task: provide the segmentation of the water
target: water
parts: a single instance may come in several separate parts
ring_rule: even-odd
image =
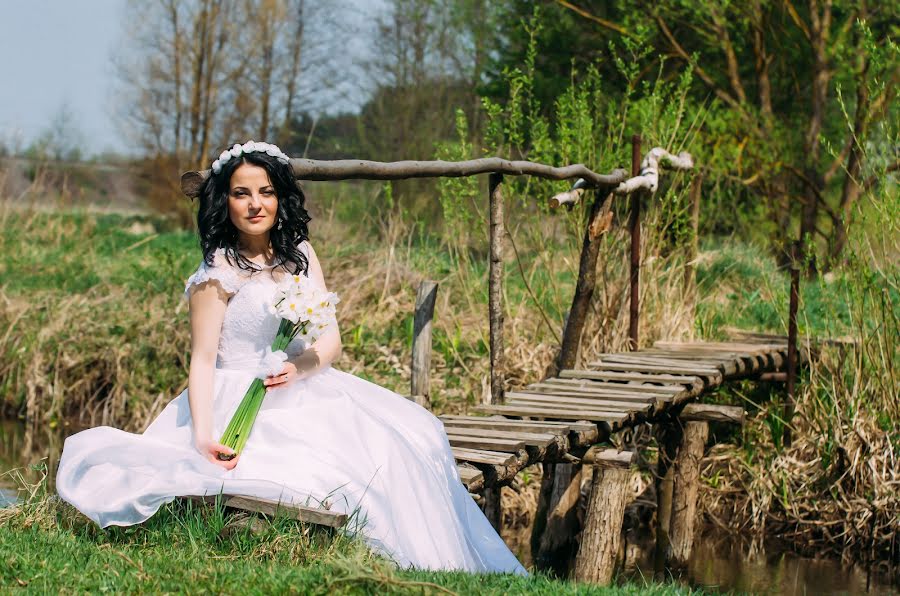
[[[774,544],[765,550],[749,542],[744,542],[730,535],[725,536],[709,527],[695,542],[689,567],[673,578],[681,583],[708,591],[722,591],[746,593],[784,594],[790,596],[801,596],[809,594],[866,594],[883,595],[900,593],[887,578],[872,575],[867,593],[867,572],[859,565],[845,565],[833,558],[802,557]],[[642,543],[628,545],[625,576],[635,580],[653,577],[653,543],[646,541]]]
[[[866,571],[859,566],[844,566],[836,559],[801,557],[778,547],[764,551],[721,534],[707,533],[695,541],[694,553],[688,569],[677,580],[685,584],[710,591],[730,591],[789,595],[824,594],[866,594]],[[6,471],[16,468],[17,476],[26,482],[38,482],[46,474],[32,464],[46,464],[47,479],[51,486],[65,436],[81,429],[65,428],[63,432],[29,433],[19,421],[0,419],[0,508],[17,500],[17,479]],[[653,544],[644,536],[631,536],[626,548],[625,576],[635,580],[653,577]],[[873,577],[868,593],[879,595],[900,593],[886,578]]]

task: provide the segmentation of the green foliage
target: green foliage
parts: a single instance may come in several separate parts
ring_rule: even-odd
[[[447,592],[497,594],[517,593],[540,594],[690,594],[690,590],[673,586],[629,583],[621,587],[601,588],[552,579],[542,573],[525,577],[497,574],[398,569],[387,560],[370,553],[360,538],[283,518],[254,518],[226,512],[219,502],[212,507],[181,499],[166,505],[143,525],[101,529],[57,499],[34,493],[29,501],[0,513],[0,585],[42,592],[204,592],[229,593],[246,591],[248,585],[260,593],[346,594],[414,594]]]

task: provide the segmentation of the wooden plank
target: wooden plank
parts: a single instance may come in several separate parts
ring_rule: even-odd
[[[597,423],[583,420],[574,420],[565,422],[526,420],[519,420],[501,417],[497,415],[491,416],[456,416],[444,415],[441,419],[446,428],[485,428],[506,431],[518,430],[528,432],[557,434],[569,442],[570,448],[593,444],[599,439],[600,433]]]
[[[677,351],[656,349],[651,349],[641,353],[656,355],[662,358],[674,361],[693,362],[701,365],[708,363],[721,366],[726,375],[741,374],[749,372],[759,366],[759,356],[749,353],[727,352],[718,353],[712,352]]]
[[[483,473],[478,469],[461,465],[458,465],[457,468],[460,475],[461,482],[467,487],[484,481]]]
[[[447,435],[451,446],[472,449],[514,453],[526,447],[524,441],[511,439],[491,438],[484,438],[455,434],[450,430]]]
[[[411,394],[419,405],[428,408],[430,403],[430,375],[432,348],[432,323],[438,286],[437,282],[425,280],[420,282],[417,292],[414,314],[414,328],[412,342],[411,380]]]
[[[604,468],[610,468],[629,469],[635,460],[636,451],[619,451],[617,448],[599,447],[593,447],[587,451],[581,462],[586,465],[594,464]]]
[[[535,425],[525,424],[518,425],[514,424],[500,424],[493,422],[469,421],[461,421],[447,420],[441,419],[447,432],[453,432],[458,434],[458,430],[463,429],[473,430],[477,429],[486,430],[493,430],[501,432],[521,432],[528,433],[547,434],[553,436],[567,436],[570,432],[568,428],[550,427],[540,426],[540,423]],[[529,421],[517,421],[523,423]]]
[[[576,386],[568,386],[537,383],[513,393],[522,393],[552,395],[563,395],[593,397],[600,399],[609,399],[613,401],[632,401],[650,403],[658,400],[667,401],[672,399],[672,394],[664,393],[656,393],[651,391],[643,392],[635,392],[600,390],[601,391],[580,388]]]
[[[240,495],[224,496],[223,506],[231,508],[259,513],[270,516],[283,515],[308,523],[337,528],[342,526],[346,523],[347,515],[339,512],[334,512],[324,508],[314,508],[291,503],[287,503]]]
[[[487,413],[496,413],[517,416],[522,416],[569,420],[585,420],[611,422],[619,421],[629,417],[627,413],[620,412],[596,411],[555,407],[535,407],[525,406],[485,405],[476,407],[476,411]]]
[[[743,367],[743,363],[739,359],[727,358],[714,360],[702,358],[698,356],[688,359],[678,359],[670,358],[660,354],[650,354],[643,352],[633,352],[635,353],[609,355],[596,362],[589,363],[590,366],[613,363],[656,366],[668,368],[671,372],[689,372],[693,375],[693,371],[687,369],[708,370],[715,370],[722,374],[733,374]]]
[[[526,432],[542,432],[558,434],[565,434],[573,430],[592,430],[595,426],[589,423],[544,421],[532,421],[511,419],[498,416],[474,416],[452,415],[442,415],[438,418],[447,426],[460,426],[486,428],[501,430],[522,430]]]
[[[529,397],[537,395],[552,397],[562,397],[588,399],[621,403],[622,405],[631,404],[639,405],[644,404],[650,404],[660,401],[669,401],[673,397],[668,395],[615,394],[611,395],[557,388],[540,390],[526,389],[519,391],[508,392],[506,395],[510,397]]]
[[[717,370],[721,371],[720,367],[724,364],[732,361],[732,359],[717,359],[719,360],[706,359],[702,363],[700,357],[688,359],[678,359],[670,358],[662,354],[652,354],[645,352],[633,352],[622,354],[612,354],[603,356],[598,360],[589,363],[589,365],[605,363],[640,364],[645,364],[655,366],[673,366],[677,367],[694,366],[701,368]]]
[[[656,356],[667,359],[682,361],[686,360],[691,361],[695,359],[706,360],[717,362],[725,361],[740,357],[745,357],[752,354],[745,352],[725,352],[699,350],[695,351],[687,350],[673,350],[653,348],[649,348],[634,353],[636,354]],[[600,355],[601,358],[606,355]]]
[[[714,404],[693,403],[685,405],[678,417],[684,421],[725,422],[743,424],[745,417],[745,412],[742,407]]]
[[[488,438],[507,439],[521,441],[526,445],[541,447],[547,447],[556,440],[557,435],[546,433],[536,433],[490,430],[491,429],[468,428],[453,427],[447,432],[457,436],[483,437]]]
[[[607,382],[588,379],[566,378],[548,378],[539,383],[543,384],[576,387],[591,390],[599,390],[597,391],[610,390],[620,392],[629,392],[676,395],[684,392],[684,388],[681,384],[659,385],[644,384],[635,382]]]
[[[597,362],[589,364],[592,369],[604,371],[615,371],[660,374],[671,374],[690,375],[707,378],[714,380],[722,378],[722,373],[716,369],[696,366],[660,366],[649,364],[630,364],[610,362]]]
[[[451,450],[455,458],[459,461],[471,462],[499,466],[509,466],[516,465],[518,460],[516,456],[508,453],[490,451],[456,447],[451,446]]]
[[[633,372],[618,372],[574,369],[567,369],[560,371],[559,377],[564,378],[606,380],[637,381],[645,383],[652,383],[693,385],[703,381],[696,376],[691,376],[667,374],[649,374]]]
[[[575,407],[597,411],[648,412],[652,407],[653,403],[627,402],[619,402],[578,397],[532,394],[518,394],[511,396],[507,394],[506,404],[558,404],[571,407]]]
[[[715,352],[744,352],[754,354],[760,354],[784,348],[784,345],[728,342],[691,342],[689,343],[658,341],[654,343],[654,347],[672,350],[703,350]]]

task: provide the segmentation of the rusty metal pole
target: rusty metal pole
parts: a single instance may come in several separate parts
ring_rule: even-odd
[[[799,291],[801,250],[800,240],[792,246],[790,258],[790,293],[788,331],[788,340],[786,380],[786,400],[784,406],[783,416],[785,425],[783,430],[782,443],[785,447],[790,446],[792,441],[791,428],[790,426],[794,411],[794,404],[797,368],[797,352],[798,332],[797,317],[799,305]]]
[[[640,250],[641,238],[640,227],[641,191],[634,191],[630,197],[630,212],[629,227],[631,239],[630,256],[630,283],[629,350],[637,350],[638,346],[639,310],[639,284],[641,255]],[[641,137],[635,133],[632,137],[632,161],[631,176],[634,177],[640,174],[641,152]]]
[[[490,404],[500,404],[503,400],[503,325],[502,292],[503,265],[502,261],[504,210],[504,201],[501,189],[503,174],[493,173],[489,175],[490,231],[489,290],[490,392]]]

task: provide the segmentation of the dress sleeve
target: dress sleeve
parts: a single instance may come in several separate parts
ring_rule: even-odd
[[[185,300],[189,300],[194,290],[204,284],[212,282],[216,283],[230,296],[239,291],[243,281],[236,271],[225,260],[223,254],[217,251],[214,257],[214,264],[210,266],[203,260],[197,269],[187,280],[183,296]]]

